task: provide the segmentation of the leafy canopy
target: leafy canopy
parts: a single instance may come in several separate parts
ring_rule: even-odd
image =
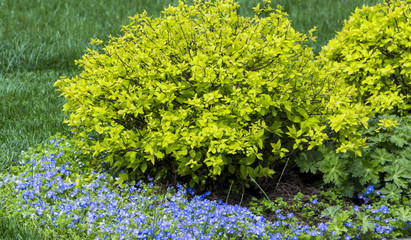
[[[383,4],[378,4],[374,6],[365,6],[355,11],[345,23],[341,32],[325,46],[322,49],[319,59],[328,73],[346,82],[354,87],[357,94],[353,95],[355,101],[370,105],[375,113],[395,114],[403,117],[410,113],[411,105],[411,42],[409,37],[411,33],[411,0],[388,0]]]
[[[367,109],[360,104],[351,104],[349,100],[352,93],[348,85],[327,76],[314,61],[312,49],[303,45],[312,38],[312,30],[308,36],[294,31],[281,7],[272,12],[267,3],[265,8],[256,7],[254,18],[245,18],[238,15],[237,11],[239,4],[232,0],[203,1],[194,0],[191,6],[182,0],[176,7],[171,6],[164,10],[159,18],[151,18],[145,12],[131,18],[132,24],[123,27],[123,36],[113,38],[106,44],[97,39],[92,40],[95,50],[89,49],[78,63],[84,70],[78,75],[70,78],[63,77],[55,83],[67,101],[62,109],[71,115],[67,122],[80,139],[79,144],[85,152],[90,152],[95,156],[107,156],[108,162],[116,168],[128,169],[131,176],[149,174],[157,178],[175,176],[188,177],[191,186],[200,185],[205,186],[206,180],[219,177],[223,180],[233,179],[242,183],[250,177],[254,178],[270,176],[274,173],[272,165],[293,151],[312,148],[322,144],[326,140],[340,141],[342,151],[355,150],[364,145],[364,140],[355,133],[356,126],[367,123]],[[124,174],[120,182],[129,178]]]

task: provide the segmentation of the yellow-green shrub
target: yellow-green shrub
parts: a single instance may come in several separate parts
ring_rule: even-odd
[[[392,0],[372,7],[365,6],[361,9],[357,9],[345,23],[342,31],[323,48],[320,54],[320,58],[327,72],[335,77],[343,80],[355,87],[358,93],[355,100],[364,103],[373,108],[376,113],[394,113],[400,115],[410,114],[411,104],[411,0]]]
[[[244,18],[237,14],[238,3],[231,0],[205,1],[196,0],[191,6],[182,1],[176,6],[165,9],[159,18],[150,18],[144,13],[133,17],[131,24],[123,28],[124,36],[114,37],[99,50],[89,50],[78,63],[84,70],[77,76],[70,78],[64,77],[55,83],[67,100],[63,110],[70,113],[68,124],[82,140],[83,151],[90,151],[96,156],[107,155],[107,161],[116,168],[127,168],[133,176],[151,175],[164,176],[175,174],[188,177],[191,185],[204,184],[208,178],[216,179],[219,175],[225,179],[245,180],[250,176],[254,178],[273,175],[272,165],[291,151],[321,145],[324,140],[337,139],[342,143],[339,150],[355,149],[364,144],[364,140],[353,133],[358,124],[367,122],[366,111],[359,103],[353,105],[348,102],[351,92],[343,83],[327,77],[314,62],[313,50],[302,45],[311,38],[295,31],[290,25],[285,13],[279,8],[263,19],[259,14],[270,9],[256,7],[254,18]],[[99,40],[92,40],[97,46],[103,43]],[[129,178],[123,174],[121,181]]]

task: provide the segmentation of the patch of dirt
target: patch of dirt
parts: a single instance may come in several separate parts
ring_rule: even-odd
[[[293,200],[294,196],[301,192],[304,196],[301,200],[305,203],[309,202],[310,196],[315,195],[319,196],[322,191],[314,186],[314,179],[310,180],[305,179],[305,176],[294,171],[289,171],[279,179],[279,175],[272,178],[261,179],[257,182],[271,201],[273,201],[280,197],[289,205],[293,204]],[[254,184],[250,183],[250,188],[241,193],[233,193],[232,191],[228,197],[228,201],[226,202],[228,189],[216,190],[211,192],[207,199],[218,201],[220,199],[227,204],[234,205],[238,205],[244,207],[249,208],[253,197],[260,199],[266,198],[263,192]],[[262,215],[265,219],[272,221],[276,220],[274,213],[269,212]],[[281,213],[285,214],[288,212],[283,212]],[[298,219],[298,214],[296,216]]]
[[[301,200],[304,205],[311,204],[309,198],[313,195],[317,195],[319,202],[321,190],[315,184],[321,179],[312,175],[300,173],[297,168],[287,168],[283,175],[281,177],[282,167],[279,167],[274,175],[273,178],[261,178],[256,180],[259,186],[263,189],[264,194],[257,185],[251,182],[249,184],[251,188],[244,188],[239,192],[231,191],[229,195],[228,194],[230,187],[229,185],[223,186],[217,182],[215,185],[209,185],[207,190],[201,191],[197,191],[196,196],[208,192],[212,193],[206,197],[208,200],[215,201],[221,200],[230,205],[238,205],[242,207],[249,208],[253,197],[260,199],[265,198],[264,192],[272,202],[273,201],[280,197],[290,206],[294,203],[293,197],[301,192],[303,196]],[[165,189],[170,186],[176,186],[177,182],[183,183],[185,181],[180,181],[176,180],[161,184],[161,189]],[[266,212],[261,216],[270,221],[275,221],[276,219],[275,213],[271,212]],[[295,217],[304,222],[298,212],[294,212]],[[315,223],[325,221],[325,220],[317,219]],[[286,211],[282,211],[283,215],[289,213]],[[320,214],[320,210],[316,213]]]

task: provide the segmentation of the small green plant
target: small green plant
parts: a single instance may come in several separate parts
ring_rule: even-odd
[[[374,185],[381,189],[382,193],[389,199],[398,198],[402,195],[411,194],[411,127],[411,116],[402,117],[392,116],[378,116],[370,119],[368,128],[363,128],[359,131],[363,137],[367,138],[368,147],[361,150],[361,156],[356,156],[350,153],[336,153],[334,148],[322,146],[315,150],[301,153],[295,160],[301,171],[316,174],[323,174],[324,184],[330,184],[343,194],[343,196],[352,197],[357,194],[368,185]]]
[[[309,197],[309,203],[302,193],[299,193],[293,197],[292,201],[285,202],[282,197],[271,201],[265,198],[260,200],[254,197],[250,203],[250,211],[257,214],[270,215],[274,215],[274,225],[278,227],[278,231],[285,233],[291,230],[285,226],[295,226],[301,224],[291,232],[298,234],[300,238],[296,239],[362,239],[380,239],[382,235],[385,238],[392,238],[408,236],[411,234],[411,212],[407,206],[411,204],[409,196],[405,196],[400,198],[389,199],[379,190],[375,190],[374,186],[368,186],[363,194],[359,194],[359,199],[363,202],[359,205],[344,201],[333,192],[329,190],[321,192],[320,199],[315,195]],[[303,226],[318,226],[315,230],[302,227]],[[284,225],[280,224],[286,220],[288,223]]]
[[[394,114],[404,116],[410,114],[411,104],[411,58],[411,42],[409,38],[411,30],[411,0],[386,0],[384,4],[378,4],[374,6],[364,6],[360,9],[357,9],[345,23],[341,32],[325,46],[321,49],[320,59],[328,73],[352,85],[358,93],[353,95],[355,100],[371,106],[376,113]]]
[[[112,38],[105,46],[101,40],[93,40],[98,50],[89,50],[78,63],[84,69],[81,74],[71,78],[63,77],[55,83],[67,101],[63,109],[70,114],[68,124],[80,139],[79,143],[84,152],[89,152],[95,156],[107,155],[107,162],[117,169],[125,169],[126,173],[121,176],[119,182],[129,180],[127,174],[136,178],[149,174],[158,179],[177,175],[184,178],[192,186],[204,187],[207,180],[234,180],[243,186],[249,175],[254,178],[271,176],[274,172],[271,165],[281,160],[291,151],[317,146],[327,139],[339,140],[342,150],[356,149],[365,142],[354,133],[355,126],[367,123],[367,110],[361,106],[349,104],[350,89],[340,89],[346,86],[327,76],[314,62],[313,51],[303,44],[311,39],[313,30],[307,36],[295,31],[280,6],[273,13],[268,0],[264,8],[256,7],[254,18],[244,18],[237,14],[238,3],[230,0],[206,1],[194,0],[192,6],[181,0],[178,6],[165,9],[159,18],[152,18],[143,13],[132,18],[133,22],[123,28],[124,36]],[[335,115],[334,119],[328,120],[329,115]],[[263,12],[268,17],[260,17]],[[328,134],[337,131],[338,135]]]

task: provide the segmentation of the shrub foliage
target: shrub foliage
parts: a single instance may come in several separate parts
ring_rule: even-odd
[[[147,175],[165,177],[171,174],[188,177],[191,185],[204,185],[207,179],[215,179],[219,176],[244,182],[250,176],[255,178],[273,175],[273,165],[294,150],[310,149],[326,140],[338,140],[341,144],[338,150],[356,149],[364,144],[364,139],[354,133],[357,125],[367,123],[367,110],[360,104],[349,103],[352,91],[341,82],[329,77],[317,66],[311,49],[303,45],[312,38],[312,31],[307,35],[296,32],[280,7],[272,12],[267,1],[264,8],[256,7],[254,18],[245,18],[238,15],[238,3],[230,0],[204,1],[196,0],[191,5],[182,0],[176,7],[171,6],[164,10],[159,18],[150,18],[145,12],[133,17],[130,25],[123,27],[124,35],[112,38],[106,45],[97,39],[91,41],[97,46],[89,50],[77,63],[84,69],[79,75],[72,77],[63,77],[55,83],[67,101],[63,110],[71,114],[67,123],[81,140],[80,144],[84,151],[92,152],[95,156],[107,155],[108,162],[116,168],[128,169],[133,176]],[[127,180],[127,175],[123,174],[120,181]]]
[[[410,113],[411,105],[411,21],[411,0],[395,0],[369,7],[365,6],[356,10],[345,24],[341,32],[325,46],[321,50],[320,56],[326,71],[338,78],[344,80],[356,89],[355,99],[372,107],[376,113],[389,113],[404,116]]]

